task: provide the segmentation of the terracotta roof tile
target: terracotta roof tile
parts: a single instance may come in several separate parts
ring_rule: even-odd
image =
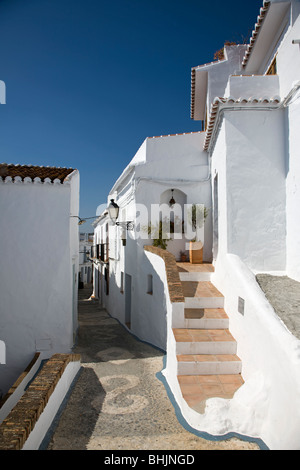
[[[62,183],[66,178],[66,177],[72,173],[75,169],[69,168],[49,167],[26,165],[17,165],[2,163],[0,166],[0,176],[3,180],[7,177],[16,178],[14,177],[19,177],[23,180],[27,177],[33,179],[38,177],[43,181],[48,177],[52,183],[55,179],[59,179]]]
[[[270,0],[263,0],[263,6],[261,7],[259,16],[257,18],[257,22],[252,33],[252,36],[246,50],[242,63],[242,67],[245,68],[247,64],[259,33],[265,18],[268,12],[271,2]],[[215,64],[221,61],[216,61],[209,64],[202,65],[204,66],[193,67],[191,71],[191,96],[190,115],[191,119],[194,119],[195,105],[195,96],[196,74],[196,68],[203,67],[207,65]]]
[[[215,127],[216,123],[216,119],[219,111],[219,108],[223,105],[229,104],[234,109],[237,105],[237,109],[242,108],[245,110],[249,109],[249,106],[253,105],[255,107],[252,109],[259,109],[261,106],[267,108],[269,106],[275,109],[280,105],[280,97],[268,98],[239,98],[239,99],[219,97],[215,99],[211,106],[210,117],[206,132],[206,135],[203,149],[207,151],[209,147]]]
[[[243,57],[242,67],[245,68],[247,64],[251,54],[261,28],[265,18],[268,12],[271,2],[270,0],[264,0],[263,5],[263,6],[260,10],[260,14],[257,19],[257,23],[255,25],[255,29],[253,30],[251,39],[246,51],[244,58]]]

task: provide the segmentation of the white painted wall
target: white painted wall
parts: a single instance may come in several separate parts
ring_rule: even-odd
[[[225,54],[225,60],[220,61],[209,64],[202,67],[201,66],[201,70],[208,70],[208,87],[207,104],[208,114],[210,111],[210,107],[215,97],[226,96],[225,90],[226,90],[228,78],[231,75],[236,75],[240,74],[241,69],[241,65],[242,59],[244,55],[246,46],[242,45],[238,45],[234,46],[224,46]]]
[[[77,279],[72,277],[72,265],[75,264],[75,273],[78,273],[78,220],[70,218],[70,214],[78,215],[78,193],[79,177],[75,174],[71,182],[63,184],[31,183],[9,183],[0,182],[0,210],[2,222],[0,252],[1,265],[0,278],[1,301],[0,306],[0,335],[6,346],[6,365],[0,365],[0,387],[4,394],[31,360],[36,351],[40,351],[45,358],[56,352],[69,352],[73,344],[73,337],[77,322],[76,302],[77,298]]]
[[[261,99],[266,98],[268,99],[280,96],[279,75],[264,75],[262,76],[230,76],[228,80],[227,86],[225,92],[225,97],[231,97],[237,100],[241,98],[256,98]]]
[[[298,218],[300,203],[300,161],[299,157],[300,139],[299,133],[300,125],[300,95],[298,91],[298,98],[294,104],[290,105],[288,113],[289,137],[289,160],[287,164],[287,172],[286,187],[287,191],[286,195],[287,203],[287,211],[286,215],[287,219],[287,274],[295,280],[300,281],[300,265],[299,261],[300,243],[299,216]]]
[[[227,208],[228,195],[227,186],[227,178],[226,165],[227,161],[226,148],[226,143],[225,124],[223,120],[214,151],[214,157],[212,160],[211,175],[212,173],[213,217],[214,222],[213,231],[213,258],[216,259],[219,251],[226,253],[228,244],[228,231]]]
[[[300,199],[300,178],[299,147],[300,143],[299,130],[300,119],[299,117],[300,95],[299,90],[293,98],[287,110],[285,126],[287,143],[286,146],[288,156],[286,164],[286,206],[287,228],[287,264],[286,268],[288,276],[300,281],[300,264],[295,253],[299,253],[300,245],[300,239],[299,222],[296,214],[299,209]],[[291,43],[293,39],[300,39],[300,1],[292,1],[290,25],[282,42],[278,50],[277,59],[277,67],[280,81],[280,85],[282,97],[286,97],[295,84],[299,82],[300,78],[299,72],[300,68],[300,45]]]
[[[225,308],[230,320],[230,330],[237,342],[238,349],[236,354],[242,359],[242,374],[246,384],[235,394],[233,405],[240,406],[240,422],[236,421],[236,431],[255,437],[260,437],[271,450],[299,450],[300,415],[299,408],[300,384],[300,341],[291,334],[276,314],[259,287],[253,273],[238,256],[228,254],[219,258],[216,265],[216,270],[212,277],[212,281],[225,297]],[[244,315],[238,312],[238,300],[240,296],[245,302]]]
[[[204,204],[209,212],[205,225],[204,256],[204,261],[210,261],[212,257],[212,244],[211,239],[212,221],[211,181],[209,164],[206,153],[202,151],[204,138],[204,132],[183,135],[171,136],[147,139],[147,165],[136,167],[136,181],[135,186],[137,203],[145,206],[150,214],[151,210],[151,204],[159,204],[167,199],[169,193],[171,199],[171,189],[178,190],[186,195],[186,204]],[[178,260],[181,252],[187,246],[189,239],[169,241],[167,249],[173,253]],[[178,198],[178,203],[182,202],[182,198]]]
[[[281,94],[282,98],[287,95],[292,87],[294,82],[299,79],[300,57],[300,45],[291,43],[293,39],[300,39],[300,4],[299,0],[292,0],[292,8],[289,13],[286,21],[288,21],[288,25],[279,43],[273,43],[273,50],[269,55],[276,55],[277,71],[279,79]]]
[[[285,162],[286,181],[286,271],[289,276],[299,281],[300,279],[300,271],[298,259],[294,254],[299,252],[300,244],[300,237],[299,224],[296,215],[300,200],[299,191],[300,177],[298,151],[300,142],[299,139],[299,91],[293,97],[287,108],[284,122],[282,126],[285,131],[285,153],[286,163]],[[281,100],[286,97],[300,78],[299,74],[300,64],[300,45],[292,42],[295,39],[300,39],[300,4],[299,0],[293,0],[290,2],[278,2],[282,5],[290,3],[291,7],[287,11],[274,37],[269,40],[270,46],[266,52],[263,61],[259,64],[255,73],[265,74],[271,62],[276,55],[277,70]],[[269,142],[273,141],[275,133],[265,134]],[[250,77],[246,77],[247,81],[259,82],[260,78]],[[269,83],[273,80],[268,77],[262,77],[265,84]],[[229,81],[236,83],[240,80],[232,77]],[[270,86],[269,93],[270,98],[273,92]],[[266,29],[264,33],[267,37],[269,33]],[[254,50],[253,54],[259,54],[259,51]],[[268,24],[267,30],[272,25]]]
[[[285,270],[286,262],[285,235],[286,231],[285,174],[284,115],[283,111],[244,111],[227,111],[224,118],[226,135],[226,169],[224,165],[224,136],[220,136],[212,156],[212,164],[213,174],[218,173],[219,183],[219,209],[222,219],[219,220],[220,244],[224,252],[234,253],[241,257],[250,268],[258,270]],[[266,135],[272,136],[266,140]],[[225,200],[227,205],[225,210],[224,206]]]

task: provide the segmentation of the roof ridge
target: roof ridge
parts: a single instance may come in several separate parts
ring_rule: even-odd
[[[7,178],[10,178],[10,181],[24,181],[25,179],[33,181],[38,178],[40,181],[44,182],[48,179],[51,182],[58,180],[62,183],[62,182],[66,181],[67,177],[76,170],[72,168],[60,167],[49,166],[27,165],[0,163],[0,177],[2,181],[8,181]]]
[[[263,23],[268,12],[269,8],[271,4],[271,0],[264,0],[263,5],[260,9],[260,13],[258,17],[257,18],[257,22],[254,27],[254,30],[252,31],[252,35],[249,42],[245,55],[242,62],[242,67],[245,68],[249,59],[256,41]]]

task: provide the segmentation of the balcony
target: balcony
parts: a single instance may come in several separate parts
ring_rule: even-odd
[[[109,257],[109,244],[107,243],[102,243],[100,244],[99,244],[91,246],[91,259],[96,260],[98,260],[104,263],[108,263]]]

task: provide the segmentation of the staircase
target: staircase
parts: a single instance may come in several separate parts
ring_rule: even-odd
[[[237,344],[229,330],[229,320],[224,308],[224,297],[210,281],[214,269],[211,264],[203,264],[195,265],[188,263],[177,263],[180,278],[182,285],[185,302],[184,316],[182,328],[172,328],[176,342],[177,374],[183,397],[191,408],[203,413],[206,399],[213,397],[232,398],[235,392],[243,383],[241,375],[242,363],[236,354]]]

